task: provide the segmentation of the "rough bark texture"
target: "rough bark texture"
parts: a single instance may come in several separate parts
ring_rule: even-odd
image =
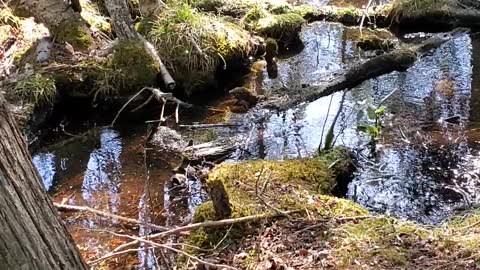
[[[14,0],[6,2],[14,11],[17,16],[26,17],[34,17],[36,21],[44,24],[59,41],[66,41],[70,43],[75,47],[79,48],[84,47],[88,47],[93,41],[86,23],[78,12],[76,12],[62,0]]]
[[[71,237],[56,213],[55,209],[42,184],[39,176],[34,167],[22,136],[13,119],[9,114],[5,102],[1,100],[0,107],[0,231],[0,269],[87,269]]]
[[[120,40],[125,39],[131,39],[138,38],[138,34],[134,28],[133,22],[130,16],[128,5],[126,0],[105,0],[105,5],[111,17],[115,32],[117,36]]]

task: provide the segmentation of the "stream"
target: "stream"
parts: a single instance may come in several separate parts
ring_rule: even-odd
[[[344,94],[345,100],[335,130],[335,145],[350,147],[357,157],[357,170],[345,196],[376,213],[385,213],[426,224],[437,224],[458,210],[465,209],[480,203],[480,112],[471,110],[480,106],[480,66],[471,63],[480,63],[480,37],[463,33],[420,60],[406,72],[396,72],[367,81],[347,93],[338,93],[278,114],[255,108],[244,114],[229,114],[227,122],[238,124],[238,128],[218,128],[200,132],[180,130],[185,139],[193,139],[194,143],[218,138],[235,136],[241,139],[240,149],[228,159],[234,161],[258,159],[276,160],[309,157],[315,154],[320,143],[338,110]],[[132,125],[124,122],[119,128],[98,128],[86,135],[76,137],[57,147],[46,148],[35,153],[33,159],[46,187],[56,202],[87,206],[100,210],[148,222],[169,226],[187,222],[195,207],[207,198],[197,181],[187,181],[187,185],[178,189],[167,184],[174,173],[172,169],[181,161],[170,155],[152,160],[143,152],[148,132],[144,125]],[[278,59],[278,78],[269,78],[266,70],[257,79],[257,93],[267,93],[280,87],[290,88],[329,81],[352,64],[372,56],[356,49],[352,33],[358,31],[338,24],[317,22],[305,26],[301,34],[305,49],[294,55]],[[107,230],[143,235],[151,232],[143,228],[127,227],[109,219],[76,212],[65,212],[63,216],[76,242],[87,258],[97,258],[124,241],[106,232]],[[359,113],[368,105],[377,106],[388,94],[393,94],[385,101],[386,113],[382,120],[383,127],[374,156],[368,148],[369,136],[359,131]],[[140,269],[155,268],[155,260],[150,251],[140,251],[129,260],[116,262],[125,265],[140,261]],[[401,37],[402,42],[416,42],[430,36],[422,32]],[[224,117],[192,120],[188,117],[182,120],[182,125],[197,122],[223,122]]]

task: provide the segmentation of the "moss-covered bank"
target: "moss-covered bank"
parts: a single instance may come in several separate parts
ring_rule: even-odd
[[[221,181],[225,186],[229,195],[234,217],[270,212],[275,208],[282,210],[299,210],[301,213],[276,220],[260,220],[254,223],[236,224],[230,228],[202,229],[193,232],[186,242],[204,248],[214,248],[223,239],[222,246],[228,246],[227,251],[218,257],[241,269],[252,269],[259,265],[279,259],[287,266],[306,264],[306,258],[314,258],[320,255],[319,260],[307,260],[309,267],[319,269],[326,266],[336,269],[406,269],[436,267],[456,267],[460,269],[475,269],[480,263],[480,211],[476,210],[454,217],[438,227],[424,226],[386,216],[373,214],[352,201],[331,196],[331,191],[335,184],[335,179],[348,163],[348,156],[342,149],[337,149],[317,158],[301,160],[269,161],[262,160],[237,163],[225,163],[215,168],[209,175],[207,183]],[[194,215],[193,222],[199,222],[216,219],[212,203],[208,202],[198,207]],[[260,202],[258,193],[269,206]],[[194,249],[188,249],[189,252],[199,252]]]
[[[206,182],[207,188],[222,183],[228,195],[232,210],[231,217],[239,217],[248,215],[259,214],[271,211],[270,206],[282,210],[302,210],[308,208],[312,215],[321,216],[327,216],[331,215],[342,216],[348,214],[339,209],[332,212],[318,205],[312,204],[304,204],[303,198],[309,194],[331,194],[337,184],[337,176],[344,176],[345,172],[351,169],[352,160],[346,150],[338,148],[318,157],[307,159],[276,161],[268,161],[262,160],[237,163],[224,163],[213,169],[210,173]],[[193,233],[189,240],[190,243],[204,248],[212,248],[226,231],[219,229],[200,229]],[[193,222],[199,222],[217,219],[211,201],[199,206],[194,215]],[[239,240],[255,229],[253,224],[241,224],[234,227],[243,234],[230,234],[229,241]],[[324,197],[326,203],[332,205],[347,205],[352,203],[348,201],[331,197]],[[342,209],[348,209],[349,213],[366,213],[362,208],[353,207],[342,207]],[[261,203],[258,196],[267,201],[269,206]]]

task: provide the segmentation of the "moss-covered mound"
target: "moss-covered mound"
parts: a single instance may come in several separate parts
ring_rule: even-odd
[[[468,212],[451,219],[438,227],[424,226],[386,216],[372,214],[359,205],[349,200],[337,198],[329,194],[335,184],[335,178],[348,162],[348,156],[340,148],[314,159],[277,161],[253,161],[234,164],[226,163],[215,168],[208,177],[207,184],[214,182],[222,182],[227,190],[233,208],[232,217],[272,212],[274,208],[281,210],[298,210],[302,212],[285,218],[274,220],[261,219],[253,223],[238,223],[229,228],[203,228],[193,232],[188,239],[189,244],[205,248],[218,248],[220,243],[224,246],[228,246],[228,255],[217,257],[240,269],[253,269],[263,264],[271,265],[272,261],[285,267],[309,267],[313,269],[321,269],[327,267],[334,269],[426,269],[433,267],[441,267],[445,269],[476,269],[480,263],[480,210]],[[198,222],[217,219],[212,202],[208,202],[197,208],[192,222]],[[196,252],[193,248],[188,252]]]
[[[158,16],[158,20],[151,22],[143,22],[142,25],[137,26],[142,32],[146,32],[149,39],[155,46],[160,56],[170,70],[178,85],[188,94],[198,88],[213,81],[215,72],[220,67],[226,69],[232,64],[237,64],[248,57],[252,49],[252,38],[247,31],[235,24],[221,18],[199,12],[183,3],[181,6],[166,10]]]
[[[267,16],[258,20],[255,29],[260,32],[260,33],[269,37],[277,39],[280,42],[287,44],[292,42],[298,39],[298,35],[305,21],[301,15],[292,12],[292,13],[279,14]]]
[[[346,149],[335,149],[319,157],[308,159],[277,161],[268,161],[262,160],[237,163],[224,163],[213,169],[209,175],[206,183],[209,188],[221,182],[227,192],[232,209],[231,217],[238,217],[268,212],[272,210],[258,200],[260,195],[272,207],[282,210],[302,210],[308,208],[312,215],[324,217],[333,215],[338,216],[344,216],[354,214],[366,214],[365,210],[357,206],[346,207],[354,204],[349,201],[318,194],[330,194],[337,182],[336,178],[350,168],[351,161]],[[193,233],[188,242],[192,244],[206,248],[212,248],[220,238],[224,236],[225,231],[221,229],[200,229]],[[197,208],[193,218],[193,222],[199,222],[217,219],[211,202],[208,202]],[[254,224],[237,224],[235,235],[230,235],[229,240],[237,240],[255,229]],[[324,201],[321,205],[312,202],[306,205],[304,199],[315,194]],[[337,207],[336,211],[330,211],[333,207]],[[330,207],[325,208],[324,202]]]
[[[78,20],[74,20],[66,22],[58,27],[55,32],[57,36],[56,37],[58,42],[67,42],[71,44],[75,48],[82,49],[86,49],[90,47],[94,42],[90,29],[86,26],[84,21],[79,16]]]
[[[82,7],[82,16],[88,23],[92,28],[97,29],[105,33],[110,35],[112,32],[112,28],[110,22],[109,22],[107,17],[103,16],[100,11],[100,7],[99,7],[93,2],[85,0],[80,0],[80,3]]]
[[[155,85],[157,73],[159,72],[159,67],[142,43],[136,40],[134,40],[121,42],[115,49],[110,64],[113,69],[121,72],[125,79],[121,81],[119,91],[137,91],[142,87]]]
[[[457,8],[462,7],[457,5],[459,2],[455,0],[394,0],[389,7],[391,11],[390,16],[397,21],[399,21],[404,17],[412,17],[421,16],[430,12],[435,11],[448,11],[453,8]]]

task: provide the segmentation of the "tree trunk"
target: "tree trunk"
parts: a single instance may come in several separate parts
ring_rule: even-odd
[[[57,214],[55,209],[41,182],[40,178],[34,167],[22,136],[13,119],[9,114],[5,100],[0,102],[0,233],[0,265],[2,269],[87,269],[71,237]]]
[[[13,0],[6,2],[18,17],[34,17],[36,21],[44,24],[50,31],[53,36],[55,36],[58,41],[66,41],[72,44],[76,48],[88,48],[93,41],[90,31],[85,20],[81,17],[80,13],[76,12],[62,0]]]

